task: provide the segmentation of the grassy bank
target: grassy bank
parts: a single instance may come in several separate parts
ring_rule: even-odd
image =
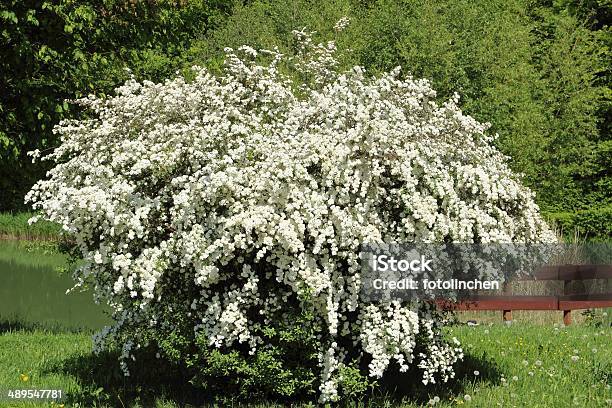
[[[367,402],[353,402],[351,406],[417,407],[439,398],[437,406],[512,407],[567,407],[572,406],[599,407],[612,405],[612,354],[610,348],[612,333],[609,328],[577,325],[565,328],[546,327],[516,324],[510,327],[496,324],[476,327],[454,326],[448,329],[448,335],[457,337],[463,344],[466,351],[465,363],[460,366],[457,378],[449,385],[426,389],[413,380],[397,378],[394,382],[399,390],[412,397],[392,397],[390,391],[384,391]],[[69,395],[65,406],[96,407],[175,407],[194,402],[200,397],[178,373],[160,369],[154,362],[141,363],[129,378],[122,377],[116,365],[116,356],[110,355],[92,356],[90,333],[61,333],[5,324],[0,335],[0,383],[7,388],[61,388]],[[280,406],[269,401],[254,406]],[[2,406],[24,407],[21,403],[9,404],[5,402]]]
[[[29,212],[23,213],[0,213],[0,239],[12,239],[35,240],[53,240],[57,239],[62,228],[57,224],[46,221],[39,221],[31,225],[28,224],[28,220],[36,214]]]

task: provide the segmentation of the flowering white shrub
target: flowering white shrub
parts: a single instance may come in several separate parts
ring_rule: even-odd
[[[296,57],[244,47],[236,52],[228,48],[224,72],[218,76],[196,67],[193,81],[180,77],[159,84],[130,80],[107,99],[91,97],[77,101],[92,113],[84,119],[61,122],[56,128],[62,144],[44,159],[56,161],[46,180],[40,180],[26,197],[47,219],[61,224],[85,261],[75,274],[80,284],[92,285],[98,298],[113,306],[115,324],[96,337],[100,348],[108,342],[121,343],[126,362],[135,350],[152,342],[156,330],[182,330],[177,321],[167,318],[174,311],[188,310],[191,333],[214,349],[248,349],[252,355],[267,344],[262,330],[292,318],[289,305],[314,312],[314,320],[324,328],[318,334],[321,401],[337,400],[342,380],[339,368],[364,360],[371,377],[381,377],[393,360],[403,369],[420,367],[425,384],[452,377],[452,366],[462,354],[459,346],[443,342],[435,315],[416,311],[396,301],[373,304],[360,297],[359,252],[361,243],[392,242],[554,242],[554,236],[540,216],[531,191],[522,186],[486,133],[487,126],[460,112],[455,99],[439,105],[428,81],[400,76],[400,69],[371,78],[358,66],[345,73],[337,70],[333,42],[315,45],[307,32],[295,32],[302,45]]]

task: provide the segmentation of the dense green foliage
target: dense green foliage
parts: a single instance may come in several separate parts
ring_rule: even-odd
[[[586,238],[590,240],[601,241],[608,240],[612,235],[612,206],[608,205],[603,207],[584,210],[580,210],[573,212],[550,213],[548,216],[551,222],[555,223],[562,232],[571,237],[571,234],[581,239]]]
[[[157,344],[162,360],[182,368],[183,373],[192,385],[222,398],[226,397],[246,399],[250,397],[265,398],[315,397],[317,392],[317,335],[321,331],[315,327],[313,315],[309,313],[303,313],[295,316],[295,320],[289,325],[270,325],[262,328],[262,337],[267,343],[252,354],[248,353],[248,346],[229,349],[212,347],[207,337],[203,335],[194,336],[193,323],[188,310],[174,311],[172,313],[173,321],[181,323],[180,328],[154,327],[146,333],[149,344]],[[368,383],[364,377],[362,381]]]
[[[52,148],[57,142],[51,131],[57,122],[74,114],[74,108],[64,100],[91,94],[106,94],[130,77],[127,68],[138,78],[159,81],[172,76],[176,70],[184,65],[183,55],[192,40],[216,25],[231,9],[231,2],[222,0],[158,1],[96,0],[81,1],[71,0],[52,1],[30,0],[11,0],[0,3],[0,144],[0,211],[23,207],[23,196],[36,179],[44,175],[43,168],[31,164],[26,154],[28,150]]]

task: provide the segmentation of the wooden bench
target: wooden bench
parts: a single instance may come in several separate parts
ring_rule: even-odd
[[[612,307],[612,293],[596,294],[569,294],[569,284],[573,281],[579,281],[595,279],[612,279],[612,265],[559,265],[557,266],[546,266],[537,271],[534,276],[520,278],[521,281],[563,281],[563,295],[553,296],[531,296],[513,295],[491,296],[475,296],[459,302],[437,301],[438,305],[445,310],[501,310],[503,314],[503,321],[512,322],[512,310],[556,310],[563,311],[563,320],[565,325],[570,325],[572,321],[571,311],[577,309],[584,309]]]

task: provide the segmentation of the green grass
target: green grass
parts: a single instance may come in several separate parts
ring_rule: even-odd
[[[3,390],[12,389],[27,389],[31,388],[46,389],[62,389],[67,392],[79,392],[84,387],[78,383],[78,378],[59,372],[54,372],[50,369],[53,365],[77,355],[87,355],[91,349],[91,337],[85,334],[66,333],[18,331],[19,332],[5,333],[0,336],[0,383]],[[0,406],[4,407],[21,406],[36,406],[36,404],[29,404],[0,402]],[[30,377],[25,383],[21,379],[22,373]]]
[[[609,326],[581,325],[566,327],[535,326],[515,323],[511,328],[500,324],[471,327],[463,325],[448,327],[448,336],[455,336],[463,343],[466,353],[465,362],[458,367],[458,377],[449,384],[430,388],[422,387],[415,378],[397,376],[390,381],[368,401],[352,402],[348,406],[409,407],[423,406],[436,396],[441,399],[437,406],[508,407],[603,407],[612,405],[611,387],[612,383],[612,332]],[[33,327],[0,325],[0,385],[5,388],[61,388],[69,395],[65,406],[98,407],[175,407],[202,403],[202,394],[191,388],[179,371],[163,367],[150,360],[140,361],[131,377],[123,377],[117,368],[116,355],[108,354],[96,356],[91,353],[90,333],[62,333],[46,331]],[[5,402],[2,407],[37,406],[33,404],[16,403],[12,405]],[[253,404],[259,407],[282,406],[269,402]],[[27,374],[27,382],[22,381],[21,374]],[[302,402],[293,406],[308,406]],[[577,362],[572,360],[572,356],[578,356]],[[398,392],[390,392],[395,386]]]
[[[57,239],[61,231],[61,227],[57,224],[46,221],[39,221],[31,225],[28,224],[28,220],[36,214],[29,212],[22,212],[20,213],[0,213],[0,238],[9,239],[47,240],[52,240]]]
[[[470,406],[487,407],[526,407],[599,407],[610,405],[612,378],[612,355],[610,348],[612,333],[609,327],[605,328],[578,326],[561,327],[557,328],[514,324],[511,328],[500,325],[455,328],[450,330],[463,342],[465,352],[475,361],[489,361],[500,374],[481,379],[474,375],[463,380],[465,387],[464,393],[472,397]],[[453,405],[454,401],[448,402],[446,395],[445,405]],[[469,371],[469,367],[462,367],[463,371]],[[572,356],[578,356],[577,362],[573,360]],[[450,397],[461,399],[460,395]]]

